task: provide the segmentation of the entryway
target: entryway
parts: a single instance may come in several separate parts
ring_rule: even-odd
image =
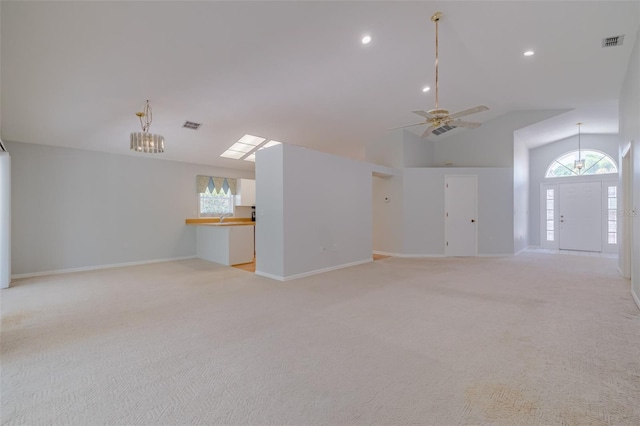
[[[618,253],[617,181],[610,179],[591,179],[579,181],[568,181],[542,184],[540,193],[541,217],[541,241],[540,248],[549,250],[574,251],[581,251],[593,253]]]
[[[575,183],[559,184],[559,244],[559,250],[574,250],[596,252],[602,252],[602,205],[601,182],[586,182],[582,183]]]

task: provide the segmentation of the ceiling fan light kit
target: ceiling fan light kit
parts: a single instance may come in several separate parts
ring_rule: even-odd
[[[130,150],[145,153],[160,153],[164,152],[164,137],[160,135],[151,133],[148,132],[152,119],[152,111],[148,100],[147,100],[142,112],[136,112],[136,116],[139,118],[142,129],[142,132],[133,132],[130,136]]]
[[[439,40],[438,23],[442,17],[442,12],[436,12],[431,17],[431,21],[435,22],[436,30],[435,43],[436,47],[435,70],[435,108],[428,111],[414,111],[412,112],[426,119],[422,122],[404,126],[396,127],[388,130],[410,127],[420,125],[428,125],[428,128],[422,133],[421,138],[424,138],[431,134],[439,135],[453,129],[458,127],[471,128],[476,128],[480,126],[480,123],[463,121],[457,119],[465,116],[488,110],[489,108],[485,106],[479,106],[471,108],[452,114],[446,109],[439,107]]]

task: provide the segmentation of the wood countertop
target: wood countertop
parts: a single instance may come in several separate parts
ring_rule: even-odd
[[[184,222],[188,225],[207,226],[255,226],[255,222],[250,220],[252,218],[225,218],[224,222],[221,223],[219,218],[187,218]]]

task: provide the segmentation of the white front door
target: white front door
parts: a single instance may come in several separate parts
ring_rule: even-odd
[[[559,215],[559,249],[564,250],[572,250],[602,252],[602,205],[601,182],[587,182],[581,183],[559,184],[559,195],[558,199]]]
[[[477,176],[473,175],[466,175],[464,176],[445,176],[445,252],[446,256],[477,256]]]

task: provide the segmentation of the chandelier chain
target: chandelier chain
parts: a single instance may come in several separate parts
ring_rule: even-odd
[[[149,104],[149,101],[147,100],[144,108],[142,112],[136,114],[138,115],[143,132],[148,132],[150,125],[152,121],[152,110]]]

